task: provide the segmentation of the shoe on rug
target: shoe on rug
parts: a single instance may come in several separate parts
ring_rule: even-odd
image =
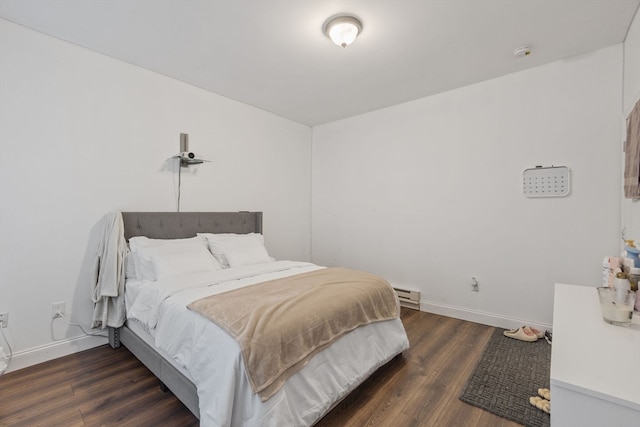
[[[535,397],[530,397],[529,400],[530,404],[542,410],[547,413],[550,413],[550,403],[549,401],[538,396],[533,396]]]
[[[545,336],[545,331],[541,331],[535,328],[528,326],[525,327],[528,328],[536,335],[538,339],[544,338]]]
[[[506,330],[503,332],[504,336],[528,342],[533,342],[538,340],[538,336],[527,326],[523,326],[519,328],[512,330]]]
[[[545,399],[550,401],[550,390],[546,388],[539,388],[538,391],[539,396]]]

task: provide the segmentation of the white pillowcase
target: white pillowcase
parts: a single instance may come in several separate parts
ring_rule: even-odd
[[[162,255],[152,255],[151,258],[156,278],[161,279],[166,277],[175,276],[198,272],[202,272],[219,270],[220,266],[213,256],[210,254],[206,248],[202,247],[202,251],[173,253]]]
[[[124,262],[125,266],[125,277],[126,279],[133,278],[137,278],[136,276],[135,267],[134,263],[133,256],[129,248],[126,249]]]
[[[254,264],[272,262],[273,260],[268,254],[266,248],[262,245],[255,245],[236,248],[226,248],[225,255],[230,267],[237,267]]]
[[[225,233],[216,234],[210,233],[199,233],[197,235],[205,238],[210,251],[223,268],[234,267],[258,263],[275,261],[269,256],[264,244],[264,238],[262,234],[254,233],[243,234]],[[229,254],[233,260],[233,265],[229,259]]]
[[[136,276],[137,280],[157,280],[154,267],[151,258],[153,256],[169,255],[179,253],[198,253],[206,250],[205,242],[198,236],[192,238],[182,239],[150,239],[143,236],[130,238],[129,242],[134,261]]]

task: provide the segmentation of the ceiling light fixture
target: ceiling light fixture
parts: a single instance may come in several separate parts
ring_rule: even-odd
[[[362,22],[355,15],[342,14],[333,16],[326,21],[323,26],[323,31],[335,44],[344,48],[352,43],[360,33],[362,30]]]

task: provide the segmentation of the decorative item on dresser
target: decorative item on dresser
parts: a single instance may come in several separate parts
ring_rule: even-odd
[[[263,300],[267,298],[250,298],[252,290],[273,289],[302,278],[313,280],[335,273],[344,281],[342,272],[303,262],[277,261],[268,256],[262,235],[262,212],[184,213],[130,213],[122,213],[125,238],[129,241],[132,254],[126,259],[129,269],[126,285],[127,321],[121,328],[110,328],[110,342],[113,347],[123,344],[155,374],[201,421],[202,425],[312,425],[380,367],[409,347],[400,317],[397,297],[387,282],[366,273],[347,271],[362,288],[379,289],[380,297],[391,309],[385,316],[354,320],[356,327],[346,326],[345,331],[310,348],[297,349],[308,356],[276,370],[290,371],[287,376],[273,380],[274,387],[264,394],[257,394],[254,374],[244,357],[250,354],[244,341],[235,341],[227,332],[226,324],[211,321],[200,314],[207,312],[196,302],[212,299],[219,303],[244,291],[238,313],[248,299]],[[324,324],[335,305],[316,300],[314,304],[322,309],[314,315],[314,325]],[[354,313],[361,302],[339,309],[349,314]],[[276,325],[281,317],[277,316],[258,323]],[[283,345],[282,356],[290,356],[290,348]],[[380,282],[375,288],[373,283],[362,285],[364,279]],[[298,307],[296,302],[291,304],[286,312]],[[145,272],[157,277],[138,277]],[[168,246],[181,247],[169,252]],[[265,304],[264,311],[273,311]],[[329,286],[319,282],[318,287]]]

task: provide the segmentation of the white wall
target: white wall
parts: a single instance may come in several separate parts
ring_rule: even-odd
[[[312,259],[319,264],[339,265],[376,272],[394,284],[422,291],[422,309],[505,327],[529,323],[548,326],[552,320],[553,288],[556,281],[596,286],[601,282],[602,257],[619,252],[620,208],[620,113],[622,76],[622,44],[599,51],[330,124],[313,128],[312,193]],[[572,170],[573,192],[568,198],[532,199],[522,195],[522,171],[536,165],[566,165]],[[480,293],[470,292],[470,276],[478,277]]]
[[[315,128],[309,128],[185,84],[0,20],[0,312],[10,312],[10,325],[5,331],[18,354],[13,369],[103,342],[86,338],[80,330],[49,319],[51,302],[65,301],[72,320],[87,324],[90,316],[89,285],[83,282],[92,232],[103,214],[111,210],[174,210],[176,177],[166,159],[177,151],[180,131],[190,133],[191,148],[214,162],[192,168],[182,177],[182,211],[257,210],[265,211],[265,235],[271,254],[279,258],[308,259],[313,219],[313,260],[321,264],[349,266],[379,273],[395,284],[422,290],[423,309],[501,326],[551,323],[553,282],[598,284],[602,256],[619,252],[621,104],[628,112],[640,93],[638,16],[624,46],[624,101],[621,97],[623,48],[619,46]],[[522,170],[539,164],[569,165],[573,174],[573,194],[563,199],[528,199],[521,195]],[[469,292],[469,276],[478,277],[480,293]],[[623,223],[630,224],[638,211],[625,210],[623,201]]]
[[[165,160],[179,151],[179,133],[190,134],[190,148],[213,162],[191,168],[182,175],[182,211],[218,211],[263,210],[265,239],[271,254],[277,258],[308,260],[310,256],[310,177],[311,129],[299,124],[163,76],[0,20],[0,300],[0,312],[9,312],[9,328],[4,329],[17,354],[11,370],[96,344],[96,340],[76,339],[85,335],[76,327],[68,328],[58,319],[51,327],[50,311],[52,302],[65,301],[70,318],[87,326],[90,319],[90,285],[82,279],[92,255],[87,253],[92,230],[104,214],[110,211],[175,211],[175,168]]]
[[[623,141],[626,135],[626,120],[635,104],[640,98],[640,11],[637,11],[626,38],[624,45],[624,89],[623,118],[621,122],[623,137]],[[622,199],[622,226],[626,229],[625,237],[640,242],[640,200]]]

